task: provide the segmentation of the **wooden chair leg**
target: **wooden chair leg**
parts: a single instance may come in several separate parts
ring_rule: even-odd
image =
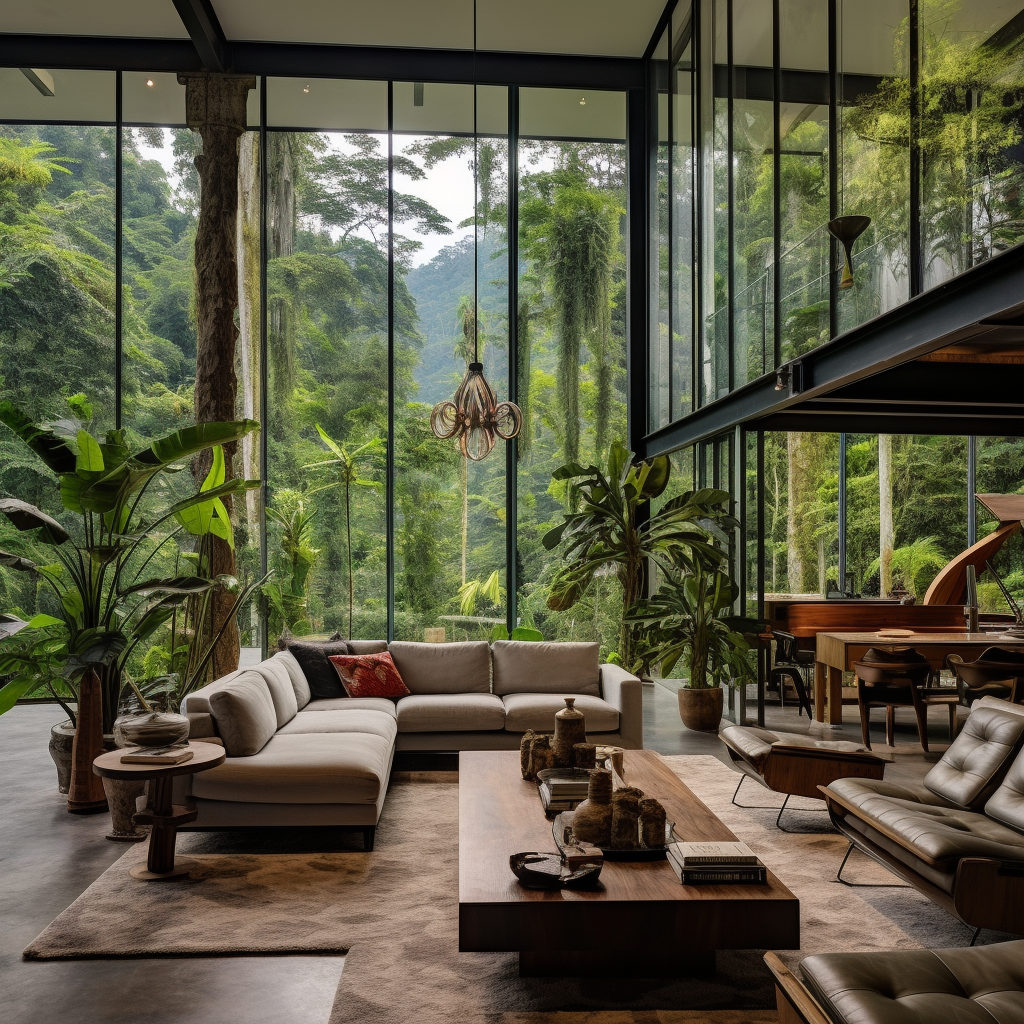
[[[929,751],[928,742],[927,705],[922,701],[916,701],[914,708],[917,721],[920,741],[923,749],[926,753]]]
[[[859,707],[862,737],[862,741],[865,747],[870,751],[871,747],[869,732],[869,715],[870,709],[861,694],[858,702]]]
[[[895,747],[895,740],[894,736],[895,724],[895,706],[889,703],[886,707],[885,727],[886,725],[886,742],[888,746]]]

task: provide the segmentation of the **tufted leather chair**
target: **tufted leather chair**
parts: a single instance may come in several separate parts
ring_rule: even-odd
[[[796,1024],[865,1024],[1021,1024],[1024,1020],[1024,939],[971,948],[936,950],[899,950],[869,953],[834,953],[806,957],[800,964],[801,981],[772,952],[764,958],[776,981],[779,1019]]]

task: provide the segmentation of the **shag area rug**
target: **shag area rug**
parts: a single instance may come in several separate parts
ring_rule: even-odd
[[[378,832],[376,852],[252,853],[235,833],[182,834],[179,849],[197,864],[190,881],[144,884],[129,878],[127,869],[145,857],[145,848],[132,847],[24,951],[29,959],[313,953],[335,954],[349,950],[329,1024],[447,1023],[455,1019],[496,1024],[675,1024],[700,1020],[729,1024],[775,1020],[773,988],[758,951],[720,952],[716,977],[703,979],[520,979],[516,954],[458,953],[458,805],[456,776],[414,774],[393,779]],[[764,806],[747,810],[730,804],[738,776],[713,756],[676,756],[665,759],[676,773],[800,898],[803,950],[782,953],[790,964],[813,952],[967,945],[971,932],[910,888],[847,888],[833,880],[848,843],[826,831],[820,802],[791,800],[786,825],[819,829],[807,835],[781,833],[773,825],[781,799],[748,781],[739,800]],[[892,882],[896,879],[866,858],[854,853],[846,874],[858,881]]]

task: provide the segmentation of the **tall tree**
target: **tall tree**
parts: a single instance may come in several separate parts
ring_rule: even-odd
[[[238,208],[239,140],[246,128],[246,99],[256,83],[252,76],[192,72],[178,74],[178,82],[186,86],[186,123],[202,139],[203,151],[194,161],[200,180],[200,203],[195,249],[197,344],[195,410],[197,423],[234,420],[237,401],[235,363],[238,329],[234,323],[238,304],[238,274],[236,240]],[[212,615],[211,632],[215,635],[223,628],[212,662],[214,677],[222,676],[238,667],[240,644],[237,623],[229,622],[235,601],[229,591],[220,586],[211,603]],[[212,576],[236,576],[235,549],[220,537],[211,537]],[[194,459],[193,473],[199,483],[206,477],[212,461],[209,455]],[[225,446],[226,479],[233,479],[234,444]]]

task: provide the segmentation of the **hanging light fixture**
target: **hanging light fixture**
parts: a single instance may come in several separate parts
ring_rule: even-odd
[[[521,429],[522,412],[513,402],[498,402],[495,392],[485,377],[479,356],[477,315],[478,301],[478,233],[477,200],[478,184],[477,82],[477,4],[473,1],[473,118],[474,160],[473,169],[474,191],[474,257],[473,310],[471,320],[473,344],[473,359],[468,365],[466,373],[452,400],[440,402],[434,406],[430,419],[431,431],[440,439],[457,439],[460,455],[474,461],[482,461],[494,449],[496,436],[506,441],[516,437]]]

